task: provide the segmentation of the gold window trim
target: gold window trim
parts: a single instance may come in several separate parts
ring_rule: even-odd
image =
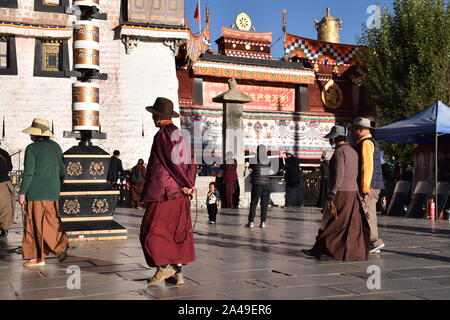
[[[61,0],[57,0],[58,2],[58,4],[52,3],[52,0],[40,0],[42,5],[49,6],[60,6],[62,5]]]
[[[59,40],[46,40],[42,42],[42,71],[62,71],[60,70],[62,55],[62,42]],[[48,62],[48,60],[51,55],[56,55],[57,58],[56,63],[57,61],[56,66],[50,66]]]

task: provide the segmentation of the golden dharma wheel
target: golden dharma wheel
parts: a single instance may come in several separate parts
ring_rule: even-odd
[[[74,40],[77,41],[90,41],[99,42],[100,37],[99,34],[99,26],[96,22],[92,21],[78,21],[74,26]]]

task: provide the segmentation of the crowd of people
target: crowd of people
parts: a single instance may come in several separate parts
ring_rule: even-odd
[[[314,246],[310,249],[301,251],[308,257],[319,258],[324,254],[343,261],[367,260],[370,253],[378,253],[386,246],[378,233],[376,205],[382,189],[392,190],[392,185],[384,186],[385,182],[400,177],[401,167],[393,158],[382,166],[379,144],[372,137],[370,119],[356,118],[351,128],[352,146],[348,141],[350,134],[347,128],[336,124],[325,137],[336,151],[323,153],[320,170],[321,178],[328,183],[321,183],[319,202],[323,215]],[[179,285],[184,284],[182,266],[195,260],[193,232],[190,210],[195,188],[197,168],[191,155],[180,152],[179,156],[190,161],[173,161],[172,156],[189,142],[181,135],[175,142],[171,136],[178,128],[172,123],[172,118],[180,116],[173,109],[173,102],[164,98],[158,98],[154,105],[146,108],[152,114],[154,123],[159,130],[154,137],[147,167],[140,158],[130,173],[131,207],[145,209],[140,230],[140,240],[144,256],[148,265],[156,268],[156,273],[147,281],[150,286],[166,280]],[[19,194],[19,201],[24,213],[24,231],[22,243],[24,266],[28,267],[45,265],[45,259],[51,252],[62,261],[66,260],[69,242],[58,212],[58,202],[62,179],[66,171],[60,146],[53,140],[48,121],[34,118],[32,126],[22,131],[30,136],[32,143],[26,147],[23,178]],[[251,196],[246,228],[254,228],[257,205],[261,207],[259,226],[266,229],[271,192],[270,178],[273,174],[265,145],[258,145],[254,163],[246,167],[250,176]],[[221,191],[217,181],[211,182],[205,195],[209,224],[216,224],[219,207],[238,208],[239,194],[238,164],[229,151],[221,168]],[[14,219],[15,202],[14,193],[8,174],[12,169],[11,158],[5,150],[0,149],[0,230],[2,238],[6,235]],[[288,151],[282,168],[286,183],[286,207],[302,207],[304,200],[304,176],[298,159]],[[118,188],[118,181],[126,179],[119,151],[115,150],[111,158],[107,178],[113,188]]]

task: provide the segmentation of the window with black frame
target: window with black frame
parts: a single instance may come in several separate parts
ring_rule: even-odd
[[[34,76],[51,77],[67,77],[65,74],[65,70],[69,70],[68,51],[67,40],[47,39],[36,39],[35,55],[34,72]]]
[[[0,7],[7,8],[18,8],[18,1],[16,0],[0,0]]]
[[[61,13],[65,13],[65,8],[69,6],[69,0],[34,0],[34,9],[35,11],[52,12]]]
[[[16,56],[15,41],[15,37],[9,36],[4,36],[0,35],[0,75],[17,75],[17,65]]]

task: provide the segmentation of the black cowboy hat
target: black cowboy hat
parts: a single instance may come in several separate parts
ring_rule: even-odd
[[[158,97],[155,102],[153,106],[148,106],[147,105],[146,110],[154,114],[165,117],[175,118],[179,117],[179,114],[173,110],[173,102],[170,100],[166,98],[160,97]]]

